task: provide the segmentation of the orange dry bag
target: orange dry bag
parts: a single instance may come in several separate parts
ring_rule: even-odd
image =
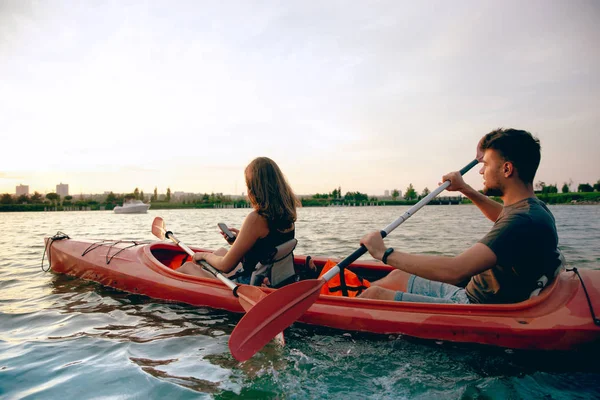
[[[367,288],[370,287],[370,283],[365,279],[360,278],[354,273],[344,267],[343,274],[344,275],[338,274],[329,280],[321,289],[321,294],[338,296],[355,297],[360,294]],[[324,266],[319,276],[319,278],[336,265],[337,263],[329,259]]]

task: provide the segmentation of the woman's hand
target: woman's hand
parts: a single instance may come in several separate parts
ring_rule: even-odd
[[[205,260],[205,252],[198,252],[194,253],[193,259],[196,264],[200,264],[200,261]]]
[[[383,239],[379,231],[375,231],[366,235],[361,239],[360,244],[365,246],[373,258],[378,259],[376,260],[381,260],[386,249]]]
[[[228,228],[233,234],[234,232],[234,237],[233,239],[229,239],[227,235],[223,232],[220,232],[225,240],[227,241],[227,243],[231,245],[235,240],[239,234],[239,230],[235,228],[229,227]]]

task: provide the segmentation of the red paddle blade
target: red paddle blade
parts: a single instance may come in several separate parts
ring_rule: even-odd
[[[166,236],[166,228],[164,220],[160,217],[156,217],[153,222],[152,227],[152,231],[153,235],[162,240],[164,240]]]
[[[265,297],[262,301],[251,308],[239,322],[230,336],[229,343],[230,353],[239,361],[244,361],[249,359],[272,339],[299,318],[316,300],[320,293],[320,289],[326,281],[322,280],[305,280],[290,285],[273,292]]]
[[[246,312],[247,312],[256,304],[261,300],[267,296],[267,294],[255,286],[247,286],[239,286],[237,292],[238,298],[240,303]],[[283,334],[283,332],[279,332],[274,339],[275,342],[282,347],[285,346],[285,340]]]
[[[240,303],[245,311],[249,311],[256,304],[268,295],[256,286],[242,285],[237,288],[237,295]]]

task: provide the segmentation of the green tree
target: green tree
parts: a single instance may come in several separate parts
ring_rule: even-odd
[[[29,196],[25,194],[23,194],[18,197],[16,201],[17,204],[26,204],[30,202]]]
[[[556,184],[554,185],[548,185],[543,187],[542,192],[544,194],[554,193],[558,193],[558,190]]]
[[[153,196],[152,197],[152,201],[157,201],[158,199],[157,187],[155,187]]]
[[[11,204],[13,203],[13,199],[11,195],[8,193],[4,193],[0,198],[0,203],[3,204]]]
[[[337,199],[340,195],[337,189],[337,188],[332,191],[331,196],[333,199]]]
[[[135,197],[133,198],[138,199],[140,198],[140,196],[139,189],[136,187],[133,193]]]
[[[399,196],[399,191],[396,189],[395,188],[392,192],[392,199],[395,201]]]
[[[208,203],[210,198],[208,194],[205,193],[202,197],[202,202],[204,203]]]
[[[562,187],[562,190],[561,188],[562,193],[569,193],[569,185],[565,182]]]
[[[40,193],[36,191],[35,191],[33,195],[31,197],[31,202],[35,204],[38,204],[42,202],[42,197]]]
[[[600,178],[593,186],[593,188],[596,192],[600,192]]]
[[[63,205],[65,205],[70,206],[72,203],[72,199],[74,198],[70,195],[68,195],[64,197]]]
[[[578,192],[593,192],[594,189],[593,188],[589,183],[585,183],[583,184],[579,184],[578,188]]]
[[[140,192],[140,198],[143,202],[145,198],[143,190]]]
[[[413,183],[410,183],[405,192],[404,197],[405,200],[411,200],[417,198],[417,194],[412,184]]]
[[[170,202],[171,198],[171,192],[170,188],[167,188],[166,199],[167,202]]]
[[[60,197],[57,193],[51,192],[53,193],[47,193],[45,197],[49,200],[54,204],[56,204],[59,202],[60,198]]]
[[[107,196],[105,200],[106,203],[108,204],[112,204],[116,202],[117,200],[116,195],[111,191]]]
[[[430,195],[430,190],[426,187],[425,187],[421,195],[421,197],[426,197],[429,193]]]

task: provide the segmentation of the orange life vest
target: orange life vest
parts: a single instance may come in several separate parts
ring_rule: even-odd
[[[343,271],[343,282],[341,281],[341,277],[339,273],[328,281],[321,289],[321,294],[339,296],[355,297],[360,294],[367,288],[370,287],[370,283],[365,279],[360,278],[353,272],[345,268]],[[336,265],[337,263],[329,259],[324,266],[319,276],[320,277]]]

